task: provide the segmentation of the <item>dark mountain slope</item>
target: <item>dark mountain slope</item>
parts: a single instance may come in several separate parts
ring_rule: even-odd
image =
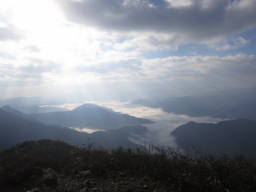
[[[129,139],[132,135],[137,134],[143,135],[147,132],[146,128],[142,126],[126,127],[118,129],[111,131],[102,132],[98,132],[91,134],[83,133],[72,130],[68,128],[56,126],[47,126],[42,123],[34,121],[29,120],[23,117],[14,113],[7,112],[0,108],[0,150],[2,150],[24,141],[29,140],[50,139],[63,141],[75,145],[85,145],[92,144],[97,147],[101,147],[109,149],[120,147],[139,147],[132,143]]]
[[[256,156],[256,139],[256,121],[246,120],[241,119],[239,120],[232,120],[220,122],[216,124],[204,123],[197,123],[191,122],[184,125],[180,126],[174,130],[171,134],[175,137],[177,142],[179,146],[187,151],[196,152],[209,153],[219,154],[223,153],[227,154],[238,155],[242,154],[252,156]]]
[[[135,125],[139,125],[149,123],[152,121],[145,119],[138,118],[128,115],[115,112],[110,109],[92,104],[85,104],[71,111],[61,112],[44,113],[32,114],[30,119],[34,119],[49,125],[59,125],[67,127],[76,127],[83,128],[100,129],[105,130],[112,129],[116,129],[124,126]]]
[[[8,105],[6,105],[0,108],[0,109],[8,113],[10,113],[26,119],[29,119],[29,116],[28,115],[23,113]]]
[[[69,143],[76,144],[83,144],[88,136],[88,134],[83,133],[81,134],[75,131],[66,128],[60,129],[60,127],[54,126],[47,126],[39,122],[31,121],[22,117],[22,116],[10,113],[0,109],[0,150],[2,150],[21,142],[28,140],[49,139],[55,139],[64,141]]]

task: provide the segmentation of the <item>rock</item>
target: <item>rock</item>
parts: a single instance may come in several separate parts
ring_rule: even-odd
[[[31,177],[29,178],[33,181],[34,181],[42,177],[43,173],[43,170],[41,168],[37,167],[33,167],[30,171]]]
[[[119,172],[119,175],[122,177],[126,177],[126,173],[124,172]]]
[[[42,171],[44,172],[43,176],[43,181],[46,185],[51,186],[53,186],[57,185],[57,176],[56,172],[52,169],[50,168],[48,168]]]
[[[82,170],[84,171],[80,171],[79,174],[81,177],[87,177],[91,175],[91,171],[89,170]]]
[[[129,188],[125,191],[128,192],[132,192],[135,191],[131,188]]]
[[[78,192],[88,192],[89,190],[87,188],[83,188]]]
[[[37,188],[32,189],[25,192],[39,192],[39,189]]]
[[[87,187],[86,188],[91,186],[91,184],[90,180],[87,179],[83,181],[82,184],[83,187]]]
[[[119,184],[122,185],[128,185],[128,182],[126,181],[120,181]]]
[[[148,185],[144,184],[146,185],[143,185],[143,189],[148,189]]]
[[[102,192],[102,189],[100,188],[95,187],[90,190],[93,192]]]

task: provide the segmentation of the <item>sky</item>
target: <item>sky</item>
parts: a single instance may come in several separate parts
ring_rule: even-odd
[[[251,87],[256,86],[256,0],[106,0],[2,0],[0,6],[0,99],[12,97],[28,96],[69,97],[101,99],[129,99],[168,96],[179,96],[202,93],[210,91]]]

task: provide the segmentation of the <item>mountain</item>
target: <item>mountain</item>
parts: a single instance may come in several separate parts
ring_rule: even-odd
[[[215,124],[207,123],[200,123],[190,122],[184,125],[179,126],[171,133],[176,139],[177,144],[182,148],[189,152],[195,153],[193,152],[216,154],[222,154],[222,153],[234,155],[240,155],[240,154],[252,156],[256,156],[256,148],[255,150],[256,142],[256,121],[241,119],[236,120],[223,121]]]
[[[228,90],[219,92],[208,93],[203,95],[193,96],[189,96],[170,98],[165,98],[154,100],[139,100],[133,102],[136,104],[141,104],[152,107],[161,108],[167,112],[181,114],[185,114],[193,117],[208,116],[223,118],[238,119],[247,119],[256,120],[256,89],[250,89]]]
[[[84,104],[71,111],[58,112],[44,113],[31,114],[29,118],[34,119],[46,124],[51,125],[59,125],[67,127],[84,128],[98,129],[102,130],[117,129],[124,126],[139,125],[144,124],[151,123],[151,121],[146,119],[138,118],[125,114],[115,112],[110,109],[92,104]]]
[[[86,140],[88,134],[81,134],[77,132],[70,130],[66,128],[61,129],[55,126],[47,126],[41,123],[29,120],[21,116],[14,113],[7,112],[0,108],[0,150],[8,148],[14,145],[22,142],[28,140],[50,139],[61,140],[74,144],[83,144],[83,140]]]
[[[6,105],[0,108],[0,109],[6,112],[17,115],[18,116],[25,118],[27,118],[29,117],[25,114],[24,114],[21,112],[15,109],[8,105]]]
[[[136,139],[137,136],[141,137],[145,136],[146,133],[148,133],[148,131],[146,127],[139,125],[135,126],[131,126],[123,127],[120,129],[111,130],[105,131],[101,131],[93,133],[91,138],[90,139],[98,146],[104,147],[104,148],[109,149],[118,148],[116,147],[122,146],[126,148],[138,148],[140,147],[129,140],[131,139]]]
[[[27,140],[34,140],[47,139],[58,140],[66,142],[73,145],[86,146],[92,144],[96,147],[100,147],[108,149],[111,149],[119,147],[126,147],[135,148],[140,146],[135,144],[130,141],[130,137],[132,137],[135,135],[142,135],[147,133],[147,129],[143,126],[139,126],[129,127],[129,126],[114,130],[102,132],[97,132],[92,134],[88,134],[83,132],[79,132],[72,130],[68,128],[57,126],[52,126],[46,125],[40,122],[34,121],[28,119],[22,115],[6,111],[0,108],[0,151]]]

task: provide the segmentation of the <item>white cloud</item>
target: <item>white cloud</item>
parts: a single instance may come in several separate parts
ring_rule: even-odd
[[[57,95],[61,93],[67,95],[74,93],[78,95],[95,98],[102,97],[108,97],[116,95],[116,97],[134,98],[138,97],[175,94],[180,93],[184,94],[197,93],[229,88],[237,88],[254,86],[256,82],[255,74],[256,70],[255,64],[256,62],[256,57],[252,55],[237,55],[233,56],[178,56],[159,59],[148,59],[125,61],[124,66],[108,64],[109,66],[103,71],[97,69],[74,69],[70,71],[60,70],[56,71],[56,68],[50,65],[40,66],[39,69],[33,66],[23,67],[15,67],[11,65],[6,65],[0,69],[0,83],[3,91],[15,85],[15,88],[30,90],[34,93],[43,93],[34,90],[42,90],[46,89],[51,90],[51,94]],[[29,75],[29,70],[39,70],[40,75],[34,72]],[[104,63],[99,65],[99,69],[106,67]]]
[[[229,40],[225,39],[220,40],[218,41],[208,42],[207,44],[210,48],[215,49],[219,51],[225,51],[229,50],[236,49],[243,47],[249,43],[250,41],[240,36],[233,38]]]
[[[176,114],[164,112],[161,108],[153,108],[140,105],[130,104],[130,102],[110,101],[90,101],[86,103],[92,103],[109,108],[117,112],[131,115],[140,118],[144,118],[152,120],[154,123],[145,126],[149,129],[149,133],[144,137],[139,139],[143,145],[147,144],[151,144],[169,146],[176,147],[175,139],[170,136],[170,133],[176,129],[177,127],[190,121],[199,122],[212,122],[210,123],[217,122],[224,120],[219,118],[205,117],[192,117],[185,115]],[[78,104],[74,104],[72,108],[73,109]],[[135,142],[139,142],[136,139]]]
[[[171,5],[169,6],[176,7],[185,7],[183,6],[187,7],[185,6],[190,6],[194,4],[194,1],[192,0],[165,0]]]

